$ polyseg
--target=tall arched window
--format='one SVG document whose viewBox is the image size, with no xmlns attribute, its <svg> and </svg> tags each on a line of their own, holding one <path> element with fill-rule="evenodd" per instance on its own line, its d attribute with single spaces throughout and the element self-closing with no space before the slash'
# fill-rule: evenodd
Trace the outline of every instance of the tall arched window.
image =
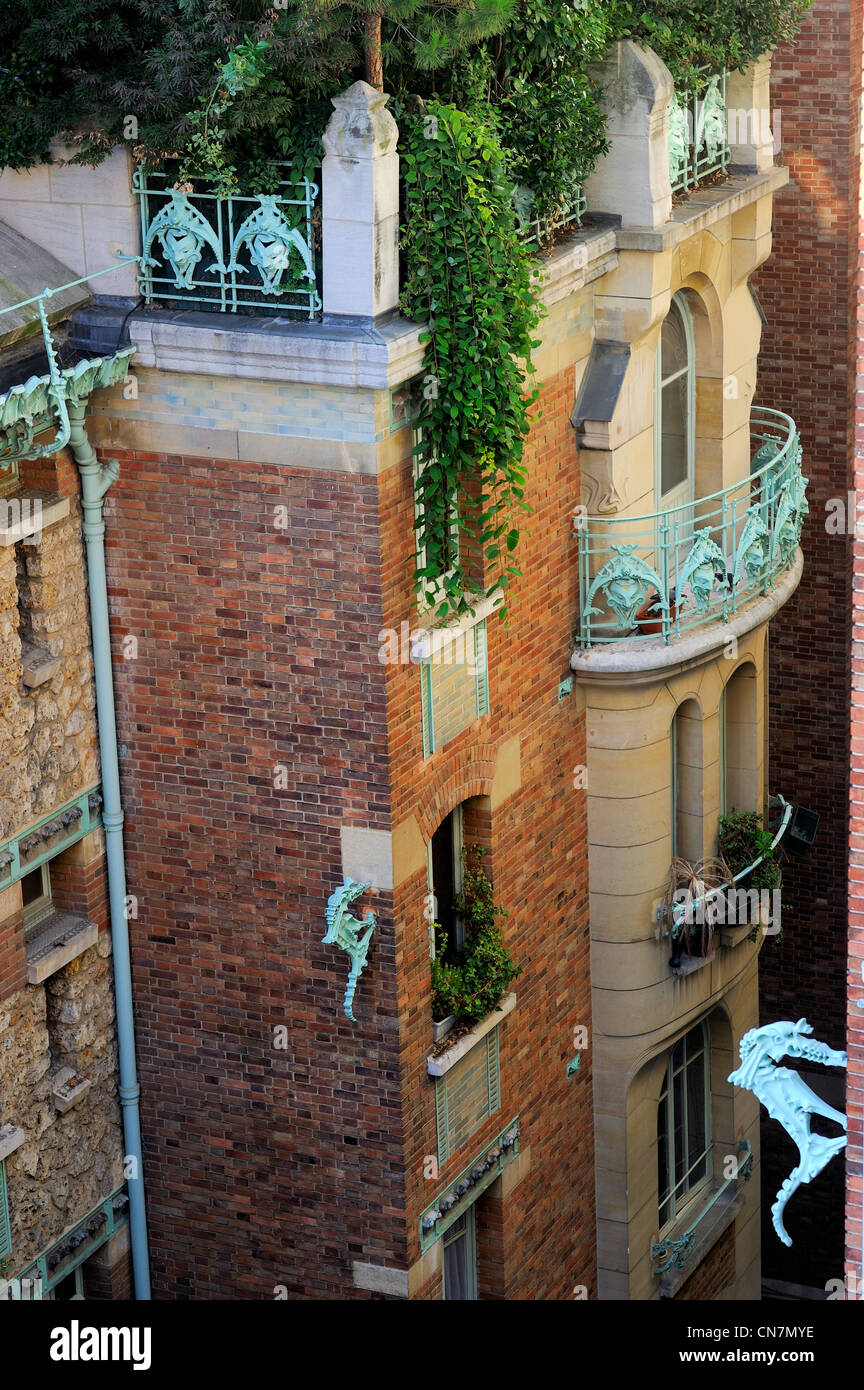
<svg viewBox="0 0 864 1390">
<path fill-rule="evenodd" d="M 686 297 L 680 292 L 675 295 L 661 330 L 656 360 L 655 385 L 655 482 L 656 510 L 660 512 L 692 502 L 695 467 L 695 382 L 693 325 Z M 685 525 L 687 520 L 686 513 L 680 517 Z"/>
<path fill-rule="evenodd" d="M 710 1086 L 710 1035 L 707 1022 L 703 1021 L 679 1040 L 670 1054 L 659 1102 L 657 1123 L 659 1224 L 661 1231 L 712 1177 L 711 1091 Z"/>
<path fill-rule="evenodd" d="M 753 811 L 759 809 L 760 799 L 759 753 L 756 670 L 752 664 L 746 663 L 735 671 L 724 689 L 720 709 L 721 786 L 720 805 L 721 814 L 728 814 L 734 809 L 738 811 Z"/>
<path fill-rule="evenodd" d="M 671 725 L 672 854 L 695 863 L 703 857 L 702 736 L 701 710 L 695 700 L 687 699 L 678 709 Z"/>
</svg>

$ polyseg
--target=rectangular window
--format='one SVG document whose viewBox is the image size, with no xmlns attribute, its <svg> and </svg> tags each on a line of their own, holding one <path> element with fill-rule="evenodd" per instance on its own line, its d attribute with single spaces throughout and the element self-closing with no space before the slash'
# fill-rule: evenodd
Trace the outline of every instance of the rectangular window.
<svg viewBox="0 0 864 1390">
<path fill-rule="evenodd" d="M 441 1077 L 436 1078 L 435 1087 L 438 1143 L 438 1161 L 441 1166 L 472 1136 L 488 1117 L 500 1109 L 500 1066 L 498 1030 L 496 1026 Z"/>
<path fill-rule="evenodd" d="M 428 858 L 429 890 L 433 896 L 434 921 L 440 929 L 433 943 L 435 957 L 441 956 L 454 965 L 464 944 L 464 926 L 456 904 L 463 887 L 462 849 L 463 845 L 463 809 L 460 804 L 444 819 L 430 841 Z M 446 935 L 446 948 L 443 940 Z"/>
<path fill-rule="evenodd" d="M 23 876 L 21 882 L 25 935 L 52 913 L 53 905 L 49 862 L 46 862 Z"/>
<path fill-rule="evenodd" d="M 712 1171 L 711 1155 L 710 1038 L 707 1024 L 702 1022 L 675 1045 L 668 1064 L 658 1108 L 658 1183 L 659 1223 L 661 1232 L 710 1180 Z"/>
<path fill-rule="evenodd" d="M 473 1205 L 453 1223 L 443 1236 L 443 1295 L 445 1300 L 471 1301 L 477 1299 L 476 1226 L 475 1208 Z"/>
<path fill-rule="evenodd" d="M 486 623 L 484 619 L 468 629 L 455 632 L 432 655 L 420 662 L 421 696 L 424 758 L 443 747 L 473 722 L 490 711 Z"/>
</svg>

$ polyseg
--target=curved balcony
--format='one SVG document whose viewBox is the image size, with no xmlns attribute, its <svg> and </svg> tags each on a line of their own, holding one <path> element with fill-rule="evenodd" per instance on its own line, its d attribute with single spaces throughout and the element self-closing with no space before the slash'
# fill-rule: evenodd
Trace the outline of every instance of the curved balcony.
<svg viewBox="0 0 864 1390">
<path fill-rule="evenodd" d="M 805 477 L 801 473 L 801 447 L 794 421 L 782 412 L 758 406 L 751 412 L 751 472 L 747 477 L 715 493 L 660 513 L 621 517 L 590 517 L 582 521 L 579 533 L 579 564 L 581 603 L 579 640 L 582 649 L 619 642 L 667 644 L 697 629 L 732 621 L 743 606 L 774 589 L 783 575 L 794 565 L 803 520 L 808 511 Z"/>
</svg>

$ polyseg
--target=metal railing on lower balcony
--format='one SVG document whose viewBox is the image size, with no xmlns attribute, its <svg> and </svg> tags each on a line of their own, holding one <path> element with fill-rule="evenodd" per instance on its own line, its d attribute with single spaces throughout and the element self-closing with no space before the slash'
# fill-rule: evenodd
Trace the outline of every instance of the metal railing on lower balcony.
<svg viewBox="0 0 864 1390">
<path fill-rule="evenodd" d="M 794 421 L 782 412 L 759 406 L 751 413 L 751 471 L 746 477 L 717 492 L 659 513 L 581 518 L 579 527 L 580 647 L 625 640 L 668 642 L 695 629 L 730 621 L 744 605 L 759 595 L 769 593 L 794 562 L 803 521 L 807 512 L 806 479 L 801 472 L 801 447 Z"/>
</svg>

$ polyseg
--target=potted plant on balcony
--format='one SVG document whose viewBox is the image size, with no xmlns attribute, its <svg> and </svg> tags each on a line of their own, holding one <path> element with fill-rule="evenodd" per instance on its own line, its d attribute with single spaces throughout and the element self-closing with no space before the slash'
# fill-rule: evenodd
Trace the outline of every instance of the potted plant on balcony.
<svg viewBox="0 0 864 1390">
<path fill-rule="evenodd" d="M 473 845 L 463 850 L 464 886 L 456 904 L 464 925 L 465 939 L 461 955 L 454 965 L 443 960 L 447 934 L 442 933 L 438 953 L 431 963 L 432 1003 L 433 1018 L 440 1023 L 452 1017 L 455 1025 L 465 1031 L 493 1011 L 512 982 L 522 971 L 515 965 L 504 942 L 498 919 L 507 915 L 507 910 L 495 904 L 491 883 L 482 866 L 484 851 L 481 846 Z"/>
<path fill-rule="evenodd" d="M 766 900 L 760 896 L 780 892 L 782 884 L 782 870 L 774 851 L 771 832 L 765 828 L 761 814 L 757 812 L 736 812 L 734 806 L 729 815 L 720 817 L 718 840 L 719 851 L 727 861 L 734 876 L 753 866 L 750 872 L 745 874 L 739 883 L 742 888 L 760 893 L 759 922 L 764 926 L 773 919 L 773 897 L 771 907 L 765 907 Z"/>
<path fill-rule="evenodd" d="M 710 857 L 694 863 L 676 856 L 672 861 L 665 891 L 661 903 L 661 917 L 673 924 L 678 920 L 680 931 L 672 938 L 673 944 L 670 968 L 680 971 L 685 957 L 709 958 L 713 951 L 713 933 L 715 917 L 710 898 L 706 903 L 706 895 L 728 883 L 733 875 L 724 859 Z"/>
</svg>

